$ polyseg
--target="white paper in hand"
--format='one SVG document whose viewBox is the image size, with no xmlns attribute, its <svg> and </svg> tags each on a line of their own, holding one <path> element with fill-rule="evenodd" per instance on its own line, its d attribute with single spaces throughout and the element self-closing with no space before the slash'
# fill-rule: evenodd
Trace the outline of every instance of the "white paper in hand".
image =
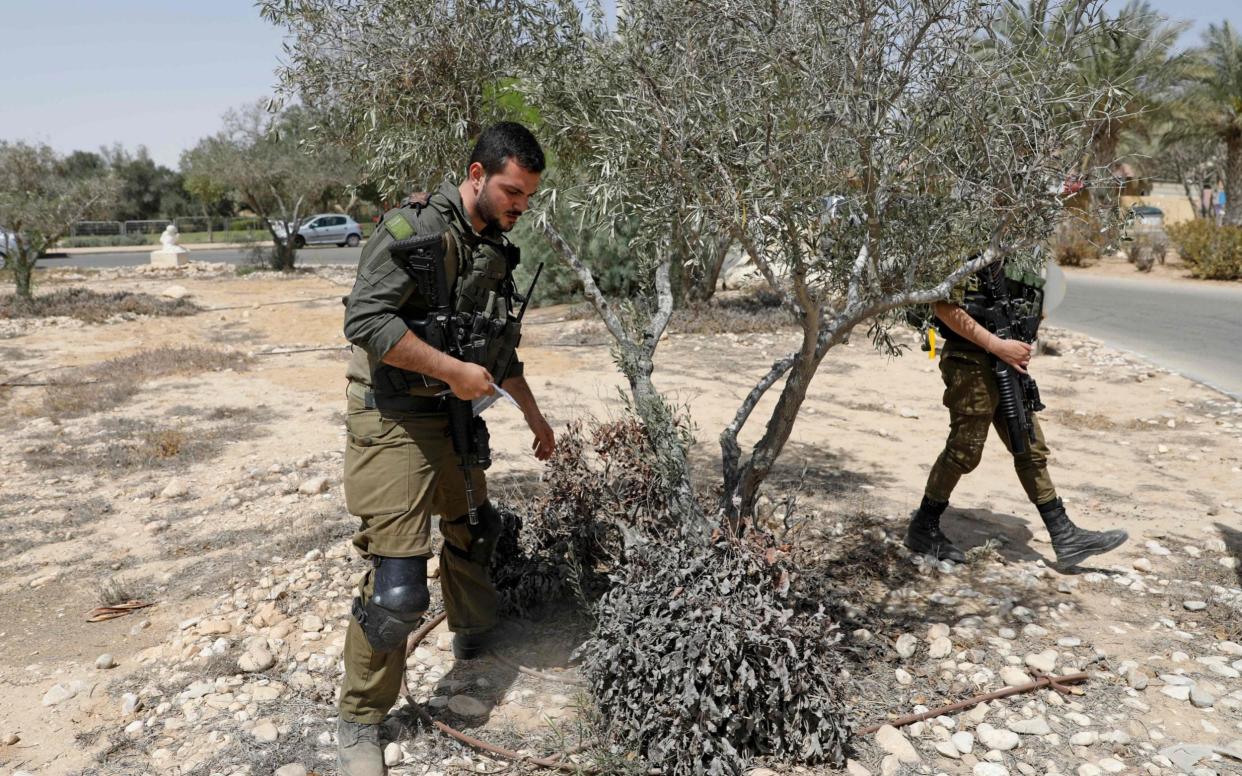
<svg viewBox="0 0 1242 776">
<path fill-rule="evenodd" d="M 484 411 L 501 398 L 505 399 L 516 408 L 520 408 L 515 399 L 506 391 L 494 383 L 491 383 L 494 390 L 492 394 L 475 399 L 472 403 L 473 415 L 478 416 Z"/>
</svg>

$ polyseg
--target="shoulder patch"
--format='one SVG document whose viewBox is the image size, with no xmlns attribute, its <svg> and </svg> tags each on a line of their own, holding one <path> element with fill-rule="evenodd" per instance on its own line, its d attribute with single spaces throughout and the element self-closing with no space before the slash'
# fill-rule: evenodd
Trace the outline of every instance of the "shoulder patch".
<svg viewBox="0 0 1242 776">
<path fill-rule="evenodd" d="M 384 220 L 383 226 L 395 240 L 402 240 L 410 238 L 414 235 L 414 230 L 410 223 L 402 216 L 394 213 Z"/>
</svg>

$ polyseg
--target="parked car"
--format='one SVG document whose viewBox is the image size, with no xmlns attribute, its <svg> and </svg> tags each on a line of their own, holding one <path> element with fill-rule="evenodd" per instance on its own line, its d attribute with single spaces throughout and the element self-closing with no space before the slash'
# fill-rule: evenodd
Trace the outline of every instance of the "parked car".
<svg viewBox="0 0 1242 776">
<path fill-rule="evenodd" d="M 7 264 L 7 256 L 11 253 L 15 253 L 17 249 L 16 238 L 13 234 L 0 227 L 0 269 L 4 268 Z"/>
<path fill-rule="evenodd" d="M 1163 228 L 1164 224 L 1164 214 L 1161 209 L 1153 206 L 1145 205 L 1135 205 L 1130 208 L 1130 214 L 1135 226 L 1154 229 L 1155 228 Z"/>
<path fill-rule="evenodd" d="M 332 244 L 353 247 L 359 245 L 362 239 L 362 230 L 360 225 L 349 216 L 340 214 L 316 214 L 303 221 L 294 239 L 295 247 L 300 248 L 310 244 Z M 273 225 L 275 234 L 283 240 L 285 236 L 284 226 L 277 223 Z"/>
</svg>

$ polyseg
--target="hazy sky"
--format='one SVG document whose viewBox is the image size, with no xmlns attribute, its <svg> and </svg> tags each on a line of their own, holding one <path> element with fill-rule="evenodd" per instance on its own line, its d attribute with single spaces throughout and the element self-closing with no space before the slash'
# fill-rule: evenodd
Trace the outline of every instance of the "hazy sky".
<svg viewBox="0 0 1242 776">
<path fill-rule="evenodd" d="M 281 53 L 279 34 L 260 19 L 250 0 L 0 0 L 0 139 L 46 142 L 61 152 L 121 143 L 130 149 L 145 144 L 157 162 L 176 168 L 181 151 L 220 128 L 219 118 L 226 109 L 263 98 L 272 92 L 273 70 Z M 1157 9 L 1196 22 L 1196 30 L 1226 18 L 1242 28 L 1242 3 L 1237 0 L 1152 0 Z"/>
</svg>

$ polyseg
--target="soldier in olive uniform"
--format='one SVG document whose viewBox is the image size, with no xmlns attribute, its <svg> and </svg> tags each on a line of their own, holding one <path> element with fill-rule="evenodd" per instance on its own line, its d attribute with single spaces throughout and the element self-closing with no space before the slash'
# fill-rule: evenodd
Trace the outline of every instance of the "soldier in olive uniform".
<svg viewBox="0 0 1242 776">
<path fill-rule="evenodd" d="M 522 362 L 516 358 L 517 325 L 507 316 L 514 306 L 513 270 L 518 252 L 505 238 L 536 191 L 545 162 L 540 145 L 527 129 L 513 122 L 488 127 L 479 137 L 461 185 L 443 184 L 430 196 L 388 213 L 363 251 L 354 288 L 347 299 L 344 332 L 355 348 L 347 373 L 347 444 L 344 481 L 347 508 L 362 521 L 353 544 L 372 565 L 361 584 L 344 648 L 345 675 L 339 702 L 338 745 L 340 772 L 354 776 L 385 773 L 377 727 L 396 700 L 404 670 L 406 637 L 420 622 L 428 606 L 427 559 L 432 555 L 431 517 L 438 514 L 444 542 L 439 577 L 457 658 L 477 657 L 497 619 L 497 596 L 486 571 L 491 549 L 500 530 L 500 517 L 487 500 L 483 471 L 471 470 L 478 523 L 469 522 L 465 479 L 447 432 L 444 392 L 470 401 L 492 393 L 497 383 L 517 400 L 534 435 L 533 452 L 541 461 L 550 457 L 556 441 L 523 376 Z M 486 317 L 484 330 L 501 332 L 488 341 L 485 363 L 467 363 L 429 346 L 408 323 L 425 318 L 434 301 L 422 297 L 410 275 L 391 258 L 387 248 L 396 240 L 442 234 L 446 275 L 456 313 Z"/>
<path fill-rule="evenodd" d="M 946 445 L 930 471 L 921 504 L 911 521 L 904 544 L 913 551 L 956 562 L 965 561 L 965 555 L 941 532 L 940 519 L 960 478 L 978 467 L 990 427 L 994 428 L 1013 457 L 1016 474 L 1030 501 L 1036 506 L 1048 530 L 1059 566 L 1066 569 L 1092 556 L 1115 549 L 1129 538 L 1125 530 L 1091 531 L 1076 527 L 1070 520 L 1047 471 L 1049 452 L 1036 414 L 1031 415 L 1034 437 L 1025 452 L 1015 453 L 1004 417 L 1000 411 L 1000 395 L 991 362 L 996 357 L 1024 375 L 1032 354 L 1032 346 L 1020 340 L 999 338 L 982 325 L 971 312 L 988 303 L 977 274 L 953 291 L 949 301 L 936 302 L 934 312 L 946 341 L 939 365 L 945 387 L 943 402 L 950 412 L 950 430 Z M 982 271 L 1004 271 L 999 266 Z"/>
</svg>

